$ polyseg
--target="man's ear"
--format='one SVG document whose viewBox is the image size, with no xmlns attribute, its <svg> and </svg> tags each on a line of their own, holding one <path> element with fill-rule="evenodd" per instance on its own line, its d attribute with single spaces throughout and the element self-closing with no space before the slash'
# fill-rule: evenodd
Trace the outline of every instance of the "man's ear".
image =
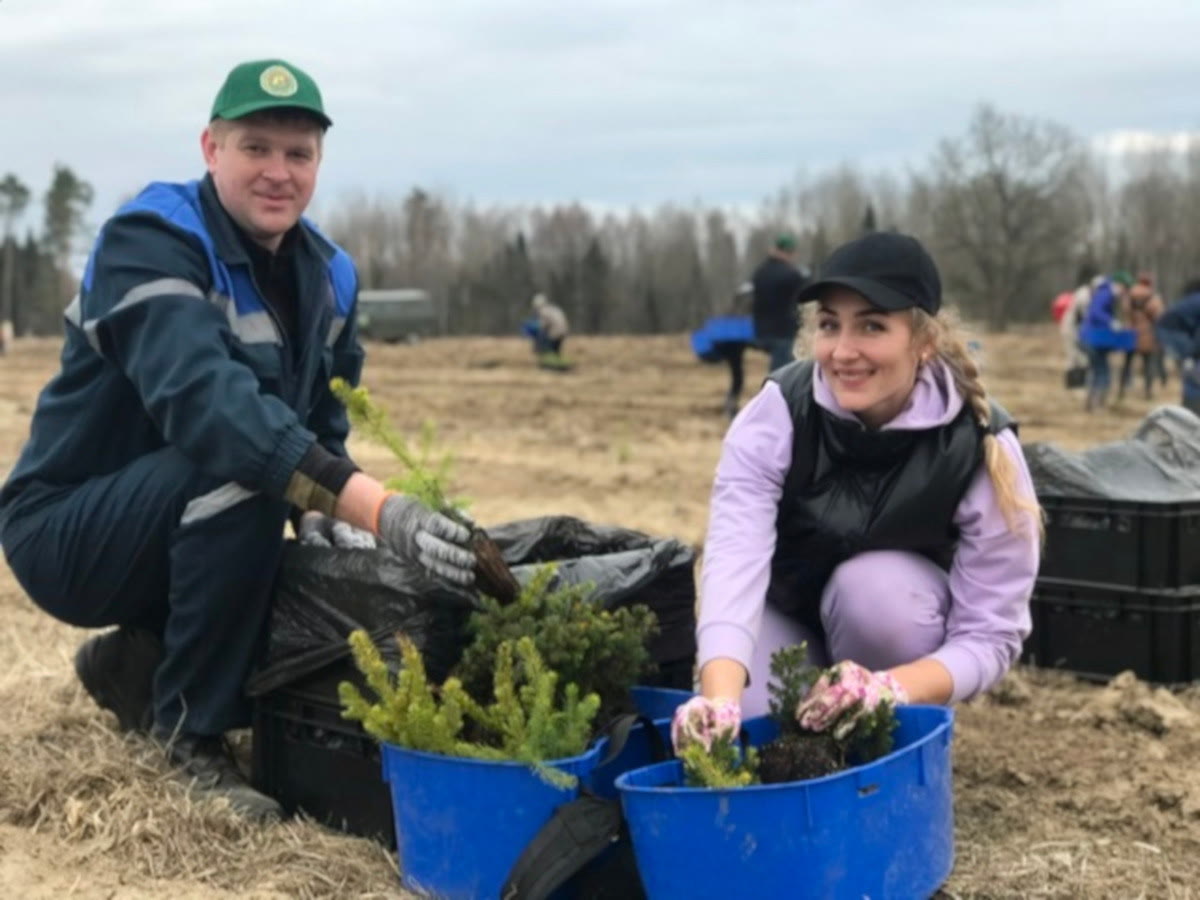
<svg viewBox="0 0 1200 900">
<path fill-rule="evenodd" d="M 214 170 L 216 157 L 216 152 L 220 144 L 220 139 L 210 126 L 205 128 L 202 132 L 200 137 L 200 141 L 202 153 L 207 168 L 210 173 Z"/>
</svg>

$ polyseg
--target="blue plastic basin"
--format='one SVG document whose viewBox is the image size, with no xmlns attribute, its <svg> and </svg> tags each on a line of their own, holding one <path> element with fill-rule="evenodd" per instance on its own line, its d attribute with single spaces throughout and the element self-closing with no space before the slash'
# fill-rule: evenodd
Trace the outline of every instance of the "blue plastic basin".
<svg viewBox="0 0 1200 900">
<path fill-rule="evenodd" d="M 518 856 L 560 805 L 576 798 L 579 788 L 561 789 L 549 784 L 524 763 L 483 761 L 415 751 L 384 743 L 382 747 L 383 774 L 390 787 L 403 887 L 419 893 L 456 900 L 497 897 Z M 546 763 L 580 778 L 587 778 L 602 751 L 602 743 L 578 756 Z"/>
<path fill-rule="evenodd" d="M 678 689 L 638 685 L 633 687 L 630 692 L 637 712 L 653 720 L 673 718 L 676 708 L 695 696 L 692 691 Z"/>
<path fill-rule="evenodd" d="M 951 762 L 952 711 L 945 707 L 907 706 L 899 708 L 895 750 L 877 761 L 824 778 L 800 782 L 722 790 L 682 787 L 682 764 L 675 760 L 631 770 L 616 779 L 647 897 L 652 898 L 729 898 L 733 897 L 860 898 L 929 898 L 950 874 L 954 855 Z M 745 723 L 752 745 L 774 738 L 774 723 L 764 718 Z"/>
</svg>

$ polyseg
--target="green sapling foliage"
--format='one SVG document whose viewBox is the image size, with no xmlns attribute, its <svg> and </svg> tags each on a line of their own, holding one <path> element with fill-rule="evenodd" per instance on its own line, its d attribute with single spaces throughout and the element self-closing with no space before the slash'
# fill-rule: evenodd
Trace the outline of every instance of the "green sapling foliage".
<svg viewBox="0 0 1200 900">
<path fill-rule="evenodd" d="M 574 783 L 573 777 L 544 765 L 545 761 L 578 755 L 586 749 L 601 700 L 594 694 L 583 695 L 576 684 L 568 684 L 558 693 L 558 675 L 546 667 L 531 639 L 503 642 L 497 650 L 491 702 L 481 703 L 469 695 L 458 678 L 449 678 L 440 688 L 429 683 L 420 652 L 409 638 L 398 634 L 403 668 L 394 677 L 366 631 L 356 630 L 349 638 L 355 662 L 376 699 L 370 702 L 354 684 L 344 681 L 338 686 L 343 718 L 360 721 L 367 732 L 382 741 L 415 750 L 481 759 L 527 762 L 552 783 L 566 788 Z M 474 726 L 471 740 L 464 736 L 467 722 Z"/>
<path fill-rule="evenodd" d="M 747 748 L 744 753 L 736 744 L 736 737 L 722 736 L 713 740 L 709 750 L 702 743 L 693 743 L 686 746 L 679 755 L 683 764 L 685 784 L 690 787 L 725 788 L 734 788 L 760 783 L 757 776 L 758 758 L 755 748 Z"/>
<path fill-rule="evenodd" d="M 330 381 L 331 392 L 345 405 L 351 423 L 367 437 L 387 447 L 405 468 L 405 472 L 384 482 L 385 487 L 413 497 L 426 506 L 468 527 L 470 531 L 470 547 L 476 558 L 475 569 L 476 585 L 481 592 L 507 603 L 517 595 L 519 586 L 496 543 L 464 513 L 466 503 L 448 498 L 444 485 L 448 481 L 451 462 L 449 454 L 438 455 L 434 445 L 435 433 L 431 423 L 425 423 L 415 451 L 389 423 L 383 412 L 372 400 L 364 387 L 353 388 L 343 379 L 335 378 Z"/>
<path fill-rule="evenodd" d="M 780 725 L 781 733 L 792 733 L 800 730 L 795 717 L 796 708 L 820 676 L 820 669 L 808 663 L 806 641 L 796 645 L 781 648 L 772 654 L 770 661 L 771 679 L 768 684 L 770 714 Z"/>
<path fill-rule="evenodd" d="M 581 692 L 598 694 L 605 719 L 628 705 L 629 690 L 650 667 L 648 643 L 658 628 L 654 613 L 641 604 L 608 611 L 591 598 L 595 587 L 590 584 L 554 586 L 556 566 L 549 564 L 539 567 L 511 604 L 503 605 L 488 597 L 482 599 L 480 611 L 473 613 L 467 626 L 473 637 L 455 671 L 469 692 L 478 697 L 487 692 L 494 671 L 498 649 L 505 642 L 530 637 L 547 667 L 558 673 L 563 682 L 577 684 Z"/>
<path fill-rule="evenodd" d="M 894 746 L 894 733 L 899 724 L 895 712 L 895 707 L 887 704 L 881 704 L 861 715 L 843 742 L 845 755 L 861 764 L 868 763 L 891 752 Z"/>
<path fill-rule="evenodd" d="M 385 487 L 413 497 L 431 509 L 444 513 L 465 508 L 465 502 L 448 498 L 445 485 L 449 482 L 452 461 L 450 454 L 436 449 L 436 430 L 431 422 L 424 423 L 415 450 L 389 422 L 383 410 L 373 402 L 366 387 L 353 388 L 343 378 L 333 378 L 330 383 L 331 390 L 346 408 L 350 422 L 363 436 L 389 449 L 404 468 L 403 474 L 387 479 Z"/>
<path fill-rule="evenodd" d="M 779 724 L 781 736 L 761 747 L 758 753 L 742 759 L 732 737 L 718 736 L 686 746 L 679 755 L 684 764 L 685 783 L 691 786 L 735 787 L 747 784 L 788 782 L 824 776 L 845 769 L 849 763 L 865 764 L 890 752 L 897 723 L 894 704 L 882 701 L 870 709 L 864 709 L 861 699 L 845 708 L 833 725 L 820 731 L 809 730 L 797 722 L 797 708 L 819 682 L 828 690 L 845 688 L 838 680 L 839 668 L 821 669 L 808 663 L 806 645 L 802 644 L 776 650 L 770 661 L 771 680 L 768 685 L 771 715 Z M 838 722 L 846 722 L 847 728 L 836 728 Z"/>
</svg>

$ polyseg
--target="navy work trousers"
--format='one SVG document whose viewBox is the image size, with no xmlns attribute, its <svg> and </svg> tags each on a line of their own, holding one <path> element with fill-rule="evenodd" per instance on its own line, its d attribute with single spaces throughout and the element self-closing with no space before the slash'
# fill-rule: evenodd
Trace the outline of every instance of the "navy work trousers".
<svg viewBox="0 0 1200 900">
<path fill-rule="evenodd" d="M 154 680 L 155 723 L 191 734 L 214 735 L 249 723 L 249 709 L 242 687 L 262 644 L 290 505 L 207 475 L 175 449 L 168 447 L 134 461 L 122 470 L 69 487 L 31 484 L 9 505 L 1 541 L 11 570 L 36 604 L 57 619 L 84 628 L 124 625 L 148 628 L 161 638 L 166 654 Z"/>
</svg>

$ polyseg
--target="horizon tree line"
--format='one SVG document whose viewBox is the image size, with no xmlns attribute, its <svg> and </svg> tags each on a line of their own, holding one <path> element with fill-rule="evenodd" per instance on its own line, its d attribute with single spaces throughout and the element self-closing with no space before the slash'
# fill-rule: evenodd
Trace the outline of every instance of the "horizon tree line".
<svg viewBox="0 0 1200 900">
<path fill-rule="evenodd" d="M 1200 270 L 1200 222 L 1192 213 L 1200 199 L 1200 139 L 1183 153 L 1163 150 L 1122 157 L 1123 171 L 1089 150 L 1081 139 L 1059 123 L 999 111 L 987 103 L 977 108 L 963 133 L 939 140 L 924 166 L 910 173 L 866 172 L 849 163 L 809 176 L 802 173 L 763 199 L 753 214 L 695 203 L 600 214 L 577 202 L 547 206 L 482 206 L 414 187 L 402 198 L 355 194 L 332 208 L 322 227 L 357 260 L 362 288 L 417 287 L 430 290 L 439 305 L 444 334 L 514 334 L 537 290 L 563 307 L 578 333 L 661 333 L 687 330 L 725 309 L 780 230 L 797 235 L 799 263 L 813 270 L 834 246 L 859 234 L 881 228 L 912 232 L 925 242 L 939 263 L 948 300 L 967 318 L 993 329 L 1046 319 L 1051 297 L 1076 285 L 1082 270 L 1149 270 L 1169 300 Z M 91 237 L 86 217 L 94 196 L 92 186 L 66 165 L 55 163 L 42 203 L 41 228 L 17 237 L 16 226 L 33 203 L 33 191 L 10 173 L 0 178 L 0 321 L 11 321 L 17 334 L 60 333 L 62 312 L 77 287 L 70 265 Z"/>
</svg>

